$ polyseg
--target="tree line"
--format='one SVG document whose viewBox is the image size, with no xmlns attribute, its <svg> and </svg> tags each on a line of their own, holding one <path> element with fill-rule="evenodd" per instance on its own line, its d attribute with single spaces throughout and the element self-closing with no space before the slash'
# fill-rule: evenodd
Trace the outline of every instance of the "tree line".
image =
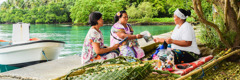
<svg viewBox="0 0 240 80">
<path fill-rule="evenodd" d="M 215 48 L 218 47 L 225 47 L 229 48 L 233 47 L 239 47 L 240 45 L 240 0 L 8 0 L 0 5 L 0 23 L 14 23 L 18 22 L 33 23 L 55 23 L 72 22 L 76 24 L 87 24 L 88 20 L 88 15 L 94 11 L 98 11 L 102 13 L 105 23 L 114 23 L 113 17 L 117 12 L 122 10 L 126 10 L 129 16 L 129 20 L 133 19 L 140 20 L 143 22 L 152 20 L 157 18 L 168 17 L 172 17 L 174 11 L 178 8 L 186 9 L 187 10 L 191 10 L 192 14 L 191 17 L 201 22 L 202 30 L 200 37 L 203 43 L 205 43 L 211 47 Z"/>
<path fill-rule="evenodd" d="M 77 1 L 75 0 L 7 0 L 7 1 L 2 3 L 0 7 L 0 22 L 3 23 L 14 23 L 18 22 L 33 23 L 54 23 L 69 22 L 70 20 L 69 14 L 70 15 L 69 9 L 74 5 L 74 1 Z"/>
<path fill-rule="evenodd" d="M 171 17 L 172 17 L 173 12 L 177 7 L 178 6 L 173 6 L 165 0 L 7 0 L 0 5 L 0 23 L 15 23 L 19 22 L 32 23 L 55 23 L 72 22 L 76 24 L 86 24 L 87 22 L 88 16 L 91 12 L 95 11 L 99 11 L 103 14 L 103 18 L 106 23 L 113 23 L 113 18 L 114 16 L 118 11 L 125 10 L 128 12 L 130 20 L 131 19 L 140 19 L 147 20 L 152 18 Z"/>
</svg>

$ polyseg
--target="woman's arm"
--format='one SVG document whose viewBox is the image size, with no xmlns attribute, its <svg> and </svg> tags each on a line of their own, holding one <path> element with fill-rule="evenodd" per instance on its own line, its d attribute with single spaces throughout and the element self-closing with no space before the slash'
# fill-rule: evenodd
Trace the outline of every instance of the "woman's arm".
<svg viewBox="0 0 240 80">
<path fill-rule="evenodd" d="M 119 38 L 124 39 L 126 37 L 128 37 L 128 40 L 134 39 L 138 39 L 143 37 L 143 35 L 138 35 L 140 34 L 134 35 L 127 34 L 123 32 L 118 32 L 116 33 Z"/>
<path fill-rule="evenodd" d="M 169 44 L 173 44 L 171 43 L 178 45 L 178 46 L 187 47 L 192 45 L 192 41 L 178 40 L 174 40 L 170 38 L 169 38 L 165 40 L 167 41 L 166 42 Z"/>
<path fill-rule="evenodd" d="M 93 48 L 97 55 L 98 54 L 103 54 L 109 52 L 118 48 L 119 46 L 119 44 L 116 44 L 112 47 L 104 48 L 100 48 L 100 43 L 92 42 L 92 44 Z"/>
</svg>

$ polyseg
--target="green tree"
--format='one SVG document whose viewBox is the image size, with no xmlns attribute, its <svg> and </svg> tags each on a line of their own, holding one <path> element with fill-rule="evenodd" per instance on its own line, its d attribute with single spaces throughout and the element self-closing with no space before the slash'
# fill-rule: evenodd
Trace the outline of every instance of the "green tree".
<svg viewBox="0 0 240 80">
<path fill-rule="evenodd" d="M 137 7 L 135 7 L 135 4 L 132 4 L 129 8 L 128 6 L 126 11 L 130 19 L 135 19 L 142 18 L 141 13 L 140 15 Z"/>
<path fill-rule="evenodd" d="M 155 10 L 152 5 L 154 5 L 152 3 L 148 2 L 143 2 L 138 5 L 139 13 L 141 16 L 142 14 L 142 17 L 148 18 L 152 18 L 153 16 L 157 14 L 156 8 Z"/>
<path fill-rule="evenodd" d="M 174 11 L 178 8 L 189 10 L 192 10 L 193 12 L 191 5 L 192 7 L 192 1 L 190 0 L 168 0 L 166 1 L 169 7 L 168 10 L 168 14 L 173 15 Z"/>
<path fill-rule="evenodd" d="M 112 22 L 113 20 L 114 15 L 119 11 L 124 9 L 121 7 L 125 5 L 128 3 L 124 0 L 89 0 L 91 1 L 87 0 L 78 0 L 75 4 L 71 9 L 70 12 L 71 12 L 70 16 L 73 22 L 77 24 L 78 23 L 82 24 L 86 24 L 88 21 L 88 16 L 91 12 L 98 11 L 102 13 L 103 14 L 103 18 L 105 22 Z"/>
<path fill-rule="evenodd" d="M 135 4 L 131 5 L 133 6 L 127 7 L 127 10 L 126 10 L 131 20 L 132 19 L 141 19 L 141 22 L 146 22 L 150 20 L 152 17 L 153 19 L 153 16 L 157 15 L 157 12 L 155 8 L 154 8 L 152 3 L 148 2 L 143 2 L 139 4 L 138 7 L 135 7 Z"/>
<path fill-rule="evenodd" d="M 0 16 L 0 22 L 11 22 L 13 23 L 18 22 L 41 23 L 51 23 L 64 22 L 71 21 L 70 16 L 69 18 L 70 13 L 69 10 L 73 5 L 75 0 L 7 0 L 7 1 L 0 5 L 1 9 L 0 10 L 0 14 L 3 14 L 1 15 Z"/>
<path fill-rule="evenodd" d="M 240 9 L 239 11 L 240 6 L 236 3 L 240 1 L 234 0 L 210 0 L 212 1 L 207 0 L 206 2 L 212 4 L 213 6 L 216 10 L 216 12 L 214 11 L 212 17 L 208 17 L 205 15 L 204 14 L 202 7 L 203 6 L 201 1 L 199 0 L 193 0 L 193 4 L 194 10 L 198 17 L 198 20 L 202 22 L 204 24 L 209 26 L 212 30 L 216 32 L 215 35 L 217 35 L 219 39 L 223 44 L 225 46 L 228 48 L 239 46 L 240 46 L 240 35 L 237 34 L 240 34 Z M 218 18 L 222 19 L 224 24 L 220 24 L 216 22 L 213 22 L 217 20 L 215 19 L 220 19 Z M 210 18 L 211 18 L 211 20 L 207 19 Z M 215 16 L 217 17 L 214 17 Z"/>
<path fill-rule="evenodd" d="M 153 8 L 157 11 L 158 15 L 155 15 L 155 17 L 157 17 L 166 16 L 164 17 L 168 16 L 166 12 L 167 12 L 168 9 L 165 8 L 168 7 L 168 4 L 166 4 L 166 0 L 126 0 L 129 1 L 130 4 L 129 7 L 131 6 L 133 10 L 133 5 L 136 7 L 143 2 L 148 2 L 152 3 Z"/>
</svg>

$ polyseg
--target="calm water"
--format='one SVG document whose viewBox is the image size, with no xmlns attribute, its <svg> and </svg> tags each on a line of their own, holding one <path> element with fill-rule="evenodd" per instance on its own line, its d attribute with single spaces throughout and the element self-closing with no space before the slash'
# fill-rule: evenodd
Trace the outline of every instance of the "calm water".
<svg viewBox="0 0 240 80">
<path fill-rule="evenodd" d="M 80 54 L 82 49 L 82 45 L 84 41 L 84 39 L 90 27 L 91 26 L 68 26 L 61 24 L 31 24 L 30 31 L 30 38 L 38 38 L 44 40 L 57 40 L 66 42 L 65 47 L 62 51 L 60 57 L 68 56 L 69 55 Z M 155 26 L 132 26 L 134 30 L 134 34 L 138 34 L 143 31 L 149 31 L 152 35 L 156 35 L 168 32 L 174 29 L 174 25 L 161 25 L 157 26 L 153 25 Z M 12 31 L 12 24 L 0 24 L 0 39 L 4 40 L 11 41 Z M 106 46 L 109 46 L 110 44 L 110 32 L 111 26 L 104 26 L 99 29 L 102 31 L 104 38 L 104 42 Z"/>
</svg>

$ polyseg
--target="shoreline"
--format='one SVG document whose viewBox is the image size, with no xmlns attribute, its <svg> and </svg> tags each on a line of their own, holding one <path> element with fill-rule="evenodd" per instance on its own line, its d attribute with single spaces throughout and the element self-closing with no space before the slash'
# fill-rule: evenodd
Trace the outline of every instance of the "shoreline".
<svg viewBox="0 0 240 80">
<path fill-rule="evenodd" d="M 175 23 L 173 22 L 140 22 L 142 23 L 134 22 L 129 22 L 129 24 L 134 25 L 175 25 Z M 66 24 L 66 26 L 91 26 L 87 24 L 88 25 L 78 24 L 74 24 L 71 22 L 67 22 L 63 23 L 42 23 L 45 24 Z M 103 26 L 110 26 L 114 25 L 114 23 L 104 23 Z M 188 22 L 194 25 L 198 25 L 200 23 L 198 22 Z M 1 24 L 17 24 L 15 23 L 0 23 Z M 43 24 L 41 23 L 33 23 L 36 24 Z"/>
<path fill-rule="evenodd" d="M 138 23 L 134 23 L 130 22 L 129 24 L 134 25 L 175 25 L 175 23 L 173 22 L 148 22 Z M 74 24 L 71 22 L 67 22 L 63 23 L 33 23 L 36 24 L 67 24 L 73 26 L 75 25 L 80 26 L 90 26 L 88 25 L 78 24 Z M 115 24 L 113 23 L 105 23 L 103 25 L 105 26 L 109 26 Z M 1 24 L 17 24 L 15 23 L 0 23 Z M 30 24 L 31 24 L 31 23 L 30 22 Z"/>
<path fill-rule="evenodd" d="M 175 25 L 175 23 L 173 22 L 129 22 L 129 24 L 134 25 Z M 91 26 L 88 24 L 75 24 L 71 22 L 64 22 L 62 23 L 33 23 L 36 24 L 67 24 L 64 26 Z M 111 26 L 115 24 L 116 23 L 104 23 L 103 26 Z M 199 24 L 199 22 L 187 22 L 193 24 L 194 26 Z M 15 23 L 0 23 L 1 24 L 17 24 Z"/>
</svg>

